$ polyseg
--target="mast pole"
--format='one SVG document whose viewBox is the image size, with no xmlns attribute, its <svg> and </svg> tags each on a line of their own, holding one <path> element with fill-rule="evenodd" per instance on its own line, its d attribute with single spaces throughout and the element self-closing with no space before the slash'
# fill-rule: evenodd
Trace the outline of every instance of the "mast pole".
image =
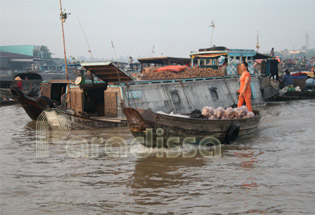
<svg viewBox="0 0 315 215">
<path fill-rule="evenodd" d="M 68 71 L 67 60 L 66 53 L 65 38 L 64 31 L 64 27 L 63 23 L 66 21 L 66 17 L 64 17 L 62 10 L 62 5 L 61 0 L 59 0 L 60 4 L 60 14 L 62 29 L 63 42 L 64 56 L 65 65 L 66 71 L 67 87 L 67 98 L 69 102 L 69 106 L 71 109 L 71 105 L 70 90 L 69 80 Z"/>
<path fill-rule="evenodd" d="M 211 23 L 212 24 L 208 27 L 212 28 L 211 36 L 210 47 L 211 49 L 212 45 L 213 34 L 215 26 L 214 20 L 212 20 Z"/>
</svg>

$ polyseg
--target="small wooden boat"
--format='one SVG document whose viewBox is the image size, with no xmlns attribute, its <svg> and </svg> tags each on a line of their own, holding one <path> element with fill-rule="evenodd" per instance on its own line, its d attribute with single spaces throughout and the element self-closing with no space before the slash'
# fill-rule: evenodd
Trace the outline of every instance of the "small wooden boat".
<svg viewBox="0 0 315 215">
<path fill-rule="evenodd" d="M 315 99 L 315 91 L 289 91 L 282 95 L 276 96 L 269 100 L 272 101 L 285 101 L 298 100 Z"/>
<path fill-rule="evenodd" d="M 38 116 L 46 109 L 50 108 L 54 108 L 53 102 L 48 98 L 45 96 L 34 97 L 30 97 L 24 94 L 18 87 L 12 86 L 11 89 L 11 94 L 17 99 L 24 109 L 28 115 L 32 120 L 37 120 Z"/>
<path fill-rule="evenodd" d="M 167 142 L 167 140 L 172 137 L 179 137 L 180 141 L 171 145 L 181 145 L 186 137 L 196 137 L 196 143 L 200 143 L 205 138 L 210 136 L 218 139 L 221 143 L 232 144 L 238 137 L 246 135 L 253 134 L 257 129 L 259 125 L 261 117 L 260 112 L 255 110 L 253 111 L 255 115 L 254 117 L 238 119 L 225 119 L 211 120 L 204 118 L 186 118 L 163 114 L 155 113 L 148 110 L 124 107 L 124 112 L 128 121 L 128 125 L 131 132 L 135 137 L 144 137 L 143 145 L 155 147 L 171 147 Z M 157 140 L 158 137 L 163 137 L 164 141 L 162 145 Z"/>
<path fill-rule="evenodd" d="M 6 106 L 18 104 L 18 101 L 14 100 L 2 100 L 1 98 L 0 103 L 0 108 L 2 106 Z"/>
</svg>

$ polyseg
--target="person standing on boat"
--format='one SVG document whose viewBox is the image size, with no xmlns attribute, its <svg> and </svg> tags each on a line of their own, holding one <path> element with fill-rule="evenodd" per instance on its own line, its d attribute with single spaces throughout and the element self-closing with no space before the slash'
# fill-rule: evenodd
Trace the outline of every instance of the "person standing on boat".
<svg viewBox="0 0 315 215">
<path fill-rule="evenodd" d="M 131 70 L 132 68 L 133 70 L 133 58 L 130 56 L 128 62 Z"/>
<path fill-rule="evenodd" d="M 240 84 L 240 88 L 237 92 L 239 93 L 239 98 L 238 107 L 240 107 L 244 104 L 244 100 L 245 101 L 247 109 L 250 111 L 252 111 L 251 100 L 251 89 L 250 84 L 251 78 L 250 74 L 248 70 L 248 66 L 247 62 L 243 62 L 240 66 L 241 71 Z"/>
<path fill-rule="evenodd" d="M 315 80 L 309 76 L 307 76 L 306 81 L 305 89 L 306 91 L 309 90 L 314 90 L 315 88 Z"/>
<path fill-rule="evenodd" d="M 289 71 L 290 70 L 285 70 L 285 74 L 282 79 L 282 81 L 284 82 L 285 88 L 286 86 L 288 87 L 293 88 L 293 80 L 291 75 Z"/>
<path fill-rule="evenodd" d="M 21 80 L 20 76 L 18 76 L 14 79 L 16 82 L 16 87 L 18 87 L 21 91 L 23 87 L 22 86 L 22 78 Z"/>
</svg>

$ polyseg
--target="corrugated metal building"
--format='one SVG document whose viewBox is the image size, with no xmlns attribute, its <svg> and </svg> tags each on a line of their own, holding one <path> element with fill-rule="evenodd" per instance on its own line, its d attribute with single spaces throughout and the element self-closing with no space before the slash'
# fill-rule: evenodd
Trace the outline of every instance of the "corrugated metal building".
<svg viewBox="0 0 315 215">
<path fill-rule="evenodd" d="M 29 45 L 14 45 L 10 46 L 0 46 L 0 69 L 3 70 L 22 71 L 34 69 L 34 65 L 40 64 L 43 60 L 40 55 L 39 46 Z"/>
</svg>

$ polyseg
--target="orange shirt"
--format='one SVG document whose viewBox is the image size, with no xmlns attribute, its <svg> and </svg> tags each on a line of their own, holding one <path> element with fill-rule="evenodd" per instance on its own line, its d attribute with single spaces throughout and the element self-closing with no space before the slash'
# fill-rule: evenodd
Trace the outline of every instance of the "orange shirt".
<svg viewBox="0 0 315 215">
<path fill-rule="evenodd" d="M 240 78 L 240 93 L 241 93 L 245 86 L 245 81 L 246 77 L 249 77 L 249 81 L 248 86 L 245 91 L 244 94 L 248 94 L 251 93 L 250 81 L 251 79 L 250 73 L 247 71 L 248 72 L 243 72 Z"/>
</svg>

